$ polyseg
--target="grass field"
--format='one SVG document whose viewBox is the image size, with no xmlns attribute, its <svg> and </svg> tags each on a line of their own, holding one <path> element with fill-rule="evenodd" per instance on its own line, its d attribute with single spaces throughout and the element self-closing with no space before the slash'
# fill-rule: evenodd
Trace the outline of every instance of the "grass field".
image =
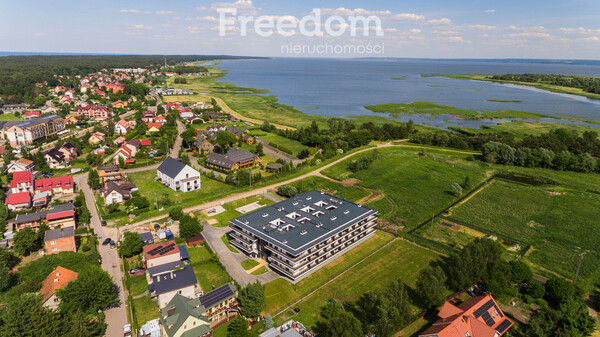
<svg viewBox="0 0 600 337">
<path fill-rule="evenodd" d="M 142 275 L 138 276 L 131 276 L 129 279 L 129 289 L 130 295 L 135 296 L 143 294 L 148 288 L 148 284 L 145 275 Z"/>
<path fill-rule="evenodd" d="M 299 282 L 295 285 L 284 279 L 280 278 L 266 284 L 265 295 L 266 293 L 266 305 L 265 312 L 274 315 L 303 296 L 309 293 L 337 275 L 346 270 L 371 253 L 384 245 L 394 238 L 381 232 L 377 232 L 374 236 L 322 268 Z"/>
<path fill-rule="evenodd" d="M 274 144 L 280 145 L 292 151 L 293 152 L 293 156 L 297 156 L 302 150 L 307 149 L 311 155 L 316 152 L 315 148 L 308 147 L 304 145 L 297 141 L 280 136 L 276 134 L 264 132 L 264 131 L 259 130 L 252 133 L 257 135 L 261 138 L 267 140 L 265 141 L 276 143 Z"/>
<path fill-rule="evenodd" d="M 269 271 L 268 270 L 265 266 L 263 266 L 250 273 L 252 275 L 261 275 Z"/>
<path fill-rule="evenodd" d="M 242 260 L 241 264 L 244 269 L 245 270 L 249 270 L 259 265 L 259 264 L 260 263 L 253 259 L 247 259 L 243 261 Z"/>
<path fill-rule="evenodd" d="M 314 189 L 326 192 L 348 200 L 354 202 L 356 202 L 368 196 L 370 192 L 361 188 L 350 186 L 345 186 L 339 183 L 320 177 L 309 177 L 296 182 L 289 184 L 301 190 L 309 190 Z"/>
<path fill-rule="evenodd" d="M 428 239 L 438 242 L 455 249 L 461 249 L 476 238 L 479 237 L 485 237 L 486 234 L 467 227 L 455 225 L 451 228 L 442 224 L 443 223 L 449 223 L 448 221 L 437 218 L 433 220 L 433 224 L 428 224 L 420 229 L 416 233 Z"/>
<path fill-rule="evenodd" d="M 511 122 L 500 122 L 498 125 L 488 126 L 479 129 L 456 126 L 449 126 L 449 129 L 469 133 L 509 133 L 515 135 L 516 139 L 521 139 L 526 135 L 540 135 L 548 132 L 554 129 L 561 128 L 565 128 L 570 130 L 574 130 L 581 134 L 586 131 L 593 131 L 598 132 L 598 128 L 590 126 L 576 125 L 561 124 L 545 122 L 535 122 L 513 121 Z"/>
<path fill-rule="evenodd" d="M 300 313 L 293 315 L 291 311 L 286 312 L 280 320 L 295 319 L 308 326 L 312 326 L 317 320 L 320 307 L 326 304 L 328 299 L 334 299 L 342 302 L 356 299 L 366 292 L 382 288 L 393 281 L 399 279 L 413 289 L 414 289 L 419 271 L 432 261 L 440 258 L 437 254 L 403 240 L 396 240 L 361 263 L 355 266 L 348 272 L 319 290 L 310 297 L 294 306 L 300 309 Z M 415 307 L 415 313 L 420 311 Z M 408 293 L 414 295 L 413 291 Z"/>
<path fill-rule="evenodd" d="M 384 197 L 371 201 L 366 205 L 379 211 L 381 218 L 406 225 L 410 229 L 450 205 L 457 198 L 450 193 L 451 183 L 462 183 L 468 175 L 474 186 L 483 181 L 489 174 L 481 163 L 475 161 L 471 162 L 461 158 L 461 154 L 443 155 L 429 149 L 427 157 L 419 155 L 418 148 L 411 149 L 401 148 L 378 149 L 378 157 L 368 169 L 352 173 L 346 169 L 349 160 L 360 158 L 358 156 L 340 163 L 323 171 L 325 175 L 339 180 L 354 178 L 359 180 L 358 185 L 383 192 Z M 363 156 L 371 156 L 370 151 Z"/>
<path fill-rule="evenodd" d="M 579 259 L 578 255 L 587 250 L 588 253 L 582 263 L 580 275 L 584 278 L 598 272 L 600 265 L 600 256 L 597 249 L 600 232 L 597 220 L 600 215 L 600 196 L 560 187 L 537 187 L 498 180 L 483 190 L 468 201 L 452 211 L 452 217 L 468 223 L 525 241 L 533 245 L 532 251 L 527 257 L 532 263 L 570 278 L 574 276 L 574 269 Z"/>
<path fill-rule="evenodd" d="M 158 318 L 159 314 L 159 307 L 157 302 L 151 299 L 147 296 L 143 296 L 133 300 L 132 303 L 135 311 L 135 315 L 137 319 L 138 326 L 142 326 L 144 324 L 148 321 Z"/>
<path fill-rule="evenodd" d="M 230 279 L 226 272 L 218 265 L 214 262 L 212 262 L 210 252 L 206 246 L 196 246 L 188 249 L 191 264 L 193 267 L 195 275 L 203 290 L 206 292 L 211 290 L 213 286 L 218 287 L 230 281 Z"/>
<path fill-rule="evenodd" d="M 17 117 L 13 114 L 15 113 L 6 112 L 8 113 L 0 113 L 0 121 L 18 121 L 23 120 L 19 117 Z"/>
<path fill-rule="evenodd" d="M 214 218 L 220 221 L 212 226 L 219 227 L 227 227 L 229 224 L 229 220 L 237 217 L 243 214 L 235 209 L 256 202 L 258 202 L 262 207 L 274 204 L 274 202 L 261 196 L 256 196 L 231 202 L 222 206 L 226 211 L 216 215 L 208 218 Z"/>
<path fill-rule="evenodd" d="M 364 106 L 373 112 L 386 113 L 398 118 L 400 115 L 425 114 L 437 115 L 446 114 L 454 115 L 466 120 L 492 119 L 505 118 L 539 119 L 543 117 L 555 118 L 552 116 L 513 110 L 498 110 L 490 111 L 486 110 L 478 111 L 466 109 L 461 109 L 456 107 L 440 105 L 425 101 L 416 101 L 408 104 L 402 103 L 388 103 Z"/>
</svg>

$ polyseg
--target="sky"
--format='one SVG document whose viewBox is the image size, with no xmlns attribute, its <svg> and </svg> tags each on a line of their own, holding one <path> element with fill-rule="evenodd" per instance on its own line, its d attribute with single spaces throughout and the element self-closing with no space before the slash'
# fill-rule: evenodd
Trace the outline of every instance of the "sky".
<svg viewBox="0 0 600 337">
<path fill-rule="evenodd" d="M 142 54 L 196 54 L 286 57 L 397 57 L 420 58 L 531 58 L 554 59 L 600 59 L 600 0 L 467 0 L 463 1 L 445 0 L 396 1 L 390 0 L 350 1 L 312 0 L 293 1 L 281 0 L 194 1 L 184 0 L 160 1 L 149 0 L 19 1 L 0 0 L 0 51 L 75 53 Z M 321 12 L 320 20 L 315 19 L 316 11 Z"/>
</svg>

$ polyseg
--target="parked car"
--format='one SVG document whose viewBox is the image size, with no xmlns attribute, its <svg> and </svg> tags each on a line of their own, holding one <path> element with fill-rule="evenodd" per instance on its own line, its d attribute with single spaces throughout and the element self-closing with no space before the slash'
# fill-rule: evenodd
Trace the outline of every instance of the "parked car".
<svg viewBox="0 0 600 337">
<path fill-rule="evenodd" d="M 132 328 L 131 324 L 127 324 L 123 326 L 124 333 L 124 337 L 131 337 L 132 335 Z"/>
<path fill-rule="evenodd" d="M 107 222 L 105 221 L 101 221 L 101 226 L 106 226 L 107 224 Z"/>
<path fill-rule="evenodd" d="M 143 270 L 142 268 L 138 268 L 136 267 L 129 270 L 130 275 L 131 274 L 133 274 L 138 271 Z"/>
<path fill-rule="evenodd" d="M 112 239 L 111 238 L 107 238 L 103 241 L 102 245 L 105 246 L 112 242 Z"/>
<path fill-rule="evenodd" d="M 48 174 L 44 174 L 45 179 L 46 178 L 50 178 L 49 177 L 53 176 L 53 173 L 46 173 Z"/>
<path fill-rule="evenodd" d="M 110 248 L 113 249 L 117 246 L 116 245 L 114 241 L 115 240 L 110 240 Z"/>
</svg>

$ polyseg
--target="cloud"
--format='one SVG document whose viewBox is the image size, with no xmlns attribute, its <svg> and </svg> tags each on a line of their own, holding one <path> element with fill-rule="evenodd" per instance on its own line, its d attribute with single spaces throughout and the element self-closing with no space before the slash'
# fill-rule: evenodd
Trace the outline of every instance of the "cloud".
<svg viewBox="0 0 600 337">
<path fill-rule="evenodd" d="M 253 15 L 257 15 L 258 11 L 253 4 L 252 0 L 238 0 L 232 3 L 228 2 L 219 2 L 213 3 L 209 9 L 209 11 L 216 12 L 220 9 L 226 9 L 224 8 L 230 9 L 232 8 L 237 9 L 237 15 L 247 15 L 245 16 Z"/>
<path fill-rule="evenodd" d="M 452 23 L 453 22 L 449 19 L 447 18 L 443 18 L 441 19 L 437 19 L 429 20 L 424 23 L 426 25 L 434 26 L 447 25 L 451 25 Z"/>
<path fill-rule="evenodd" d="M 141 24 L 136 24 L 138 25 L 133 25 L 129 26 L 133 29 L 140 30 L 151 30 L 152 28 L 152 26 L 149 26 Z"/>
<path fill-rule="evenodd" d="M 497 11 L 494 9 L 489 9 L 487 10 L 483 11 L 486 13 L 494 13 Z"/>
<path fill-rule="evenodd" d="M 392 14 L 392 12 L 388 10 L 369 10 L 361 8 L 350 9 L 341 7 L 335 9 L 329 8 L 325 8 L 321 9 L 321 14 L 326 15 L 354 16 L 361 15 L 365 16 L 378 15 L 383 15 L 387 16 Z"/>
<path fill-rule="evenodd" d="M 161 15 L 165 16 L 176 15 L 176 13 L 172 11 L 168 10 L 170 11 L 158 11 L 157 10 L 156 15 Z"/>
<path fill-rule="evenodd" d="M 411 28 L 409 32 L 411 33 L 415 33 L 416 34 L 421 33 L 421 29 L 413 28 L 412 30 Z"/>
<path fill-rule="evenodd" d="M 449 42 L 456 43 L 472 43 L 472 42 L 468 40 L 464 40 L 462 36 L 450 36 L 452 37 L 448 37 L 447 41 Z"/>
<path fill-rule="evenodd" d="M 48 34 L 44 33 L 39 32 L 32 35 L 35 37 L 46 37 L 47 35 Z"/>
<path fill-rule="evenodd" d="M 143 13 L 147 15 L 149 15 L 153 13 L 149 10 L 147 10 Z"/>
<path fill-rule="evenodd" d="M 215 22 L 219 21 L 216 17 L 210 16 L 204 16 L 202 17 L 197 17 L 196 19 L 200 21 L 206 21 Z"/>
<path fill-rule="evenodd" d="M 166 28 L 173 27 L 173 26 L 172 24 L 164 23 L 160 25 L 161 27 Z"/>
<path fill-rule="evenodd" d="M 587 42 L 600 42 L 600 38 L 596 36 L 590 36 L 592 37 L 583 38 L 580 40 Z"/>
<path fill-rule="evenodd" d="M 425 19 L 425 17 L 426 16 L 417 14 L 411 13 L 399 13 L 401 14 L 396 14 L 392 16 L 392 19 L 398 21 L 410 21 L 412 22 L 417 21 L 421 21 Z"/>
<path fill-rule="evenodd" d="M 196 7 L 195 10 L 201 11 L 205 11 L 208 9 L 204 6 L 200 6 L 202 7 Z"/>
<path fill-rule="evenodd" d="M 499 27 L 486 25 L 477 24 L 475 25 L 469 25 L 468 28 L 471 29 L 485 31 L 491 31 L 499 29 L 497 28 Z"/>
<path fill-rule="evenodd" d="M 515 37 L 534 38 L 547 38 L 551 37 L 551 35 L 546 33 L 538 32 L 525 32 L 523 33 L 519 33 L 509 34 L 510 37 Z"/>
<path fill-rule="evenodd" d="M 139 14 L 140 12 L 139 10 L 133 9 L 123 9 L 118 12 L 123 13 Z"/>
</svg>

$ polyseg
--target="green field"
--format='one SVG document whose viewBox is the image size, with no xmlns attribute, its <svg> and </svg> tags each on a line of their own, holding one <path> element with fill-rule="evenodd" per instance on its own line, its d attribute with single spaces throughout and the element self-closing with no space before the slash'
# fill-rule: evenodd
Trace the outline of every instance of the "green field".
<svg viewBox="0 0 600 337">
<path fill-rule="evenodd" d="M 305 192 L 313 189 L 323 191 L 353 202 L 357 202 L 365 197 L 369 196 L 370 192 L 359 187 L 345 186 L 337 182 L 320 177 L 309 177 L 289 184 Z"/>
<path fill-rule="evenodd" d="M 319 290 L 311 296 L 294 306 L 300 309 L 299 314 L 293 314 L 293 311 L 287 311 L 279 320 L 295 319 L 310 327 L 316 323 L 320 307 L 326 304 L 328 299 L 333 299 L 344 302 L 356 299 L 366 292 L 373 290 L 381 289 L 393 281 L 399 279 L 414 289 L 418 274 L 423 267 L 427 266 L 430 262 L 439 258 L 437 254 L 425 249 L 421 248 L 403 240 L 396 240 L 361 263 L 356 265 L 343 275 Z M 419 311 L 416 307 L 415 313 Z M 418 300 L 413 297 L 413 301 Z"/>
<path fill-rule="evenodd" d="M 261 138 L 267 140 L 265 141 L 276 143 L 274 144 L 280 145 L 292 151 L 294 156 L 298 156 L 301 151 L 305 149 L 309 150 L 311 155 L 316 152 L 315 148 L 308 147 L 304 145 L 297 141 L 280 136 L 276 134 L 264 132 L 264 131 L 259 130 L 252 133 L 257 135 Z"/>
<path fill-rule="evenodd" d="M 259 262 L 253 259 L 247 259 L 243 261 L 242 260 L 241 264 L 244 269 L 245 270 L 249 270 L 259 265 Z"/>
<path fill-rule="evenodd" d="M 598 221 L 600 214 L 600 196 L 571 189 L 558 187 L 537 187 L 500 180 L 496 180 L 468 201 L 452 211 L 452 217 L 483 228 L 524 241 L 533 245 L 532 252 L 526 257 L 534 264 L 550 270 L 568 278 L 572 278 L 581 252 L 588 252 L 581 266 L 580 276 L 584 278 L 598 273 L 600 266 L 600 256 L 598 252 L 598 239 L 600 232 Z"/>
<path fill-rule="evenodd" d="M 6 112 L 8 113 L 1 113 L 1 110 L 0 112 L 0 121 L 18 121 L 23 120 L 19 117 L 17 117 L 13 114 L 15 113 Z"/>
<path fill-rule="evenodd" d="M 129 292 L 131 296 L 135 296 L 143 294 L 148 288 L 148 284 L 145 275 L 142 275 L 138 276 L 133 276 L 129 277 Z"/>
<path fill-rule="evenodd" d="M 187 248 L 190 255 L 190 261 L 197 279 L 205 293 L 211 290 L 213 286 L 218 287 L 231 281 L 226 272 L 216 263 L 211 260 L 211 254 L 206 246 L 198 246 L 191 248 Z"/>
<path fill-rule="evenodd" d="M 418 230 L 415 233 L 427 239 L 435 241 L 455 249 L 461 249 L 477 237 L 485 237 L 486 234 L 464 226 L 455 225 L 451 228 L 444 224 L 451 223 L 448 221 L 437 218 L 431 223 L 429 223 Z"/>
<path fill-rule="evenodd" d="M 394 117 L 398 117 L 402 115 L 421 114 L 439 115 L 446 114 L 454 115 L 466 120 L 492 119 L 507 118 L 539 119 L 545 117 L 556 118 L 552 116 L 522 111 L 510 110 L 498 110 L 490 111 L 486 110 L 478 111 L 466 109 L 462 109 L 450 106 L 440 105 L 425 101 L 416 101 L 408 104 L 402 103 L 388 103 L 373 105 L 367 105 L 365 108 L 378 113 L 388 113 Z"/>
<path fill-rule="evenodd" d="M 143 296 L 133 300 L 132 303 L 135 313 L 137 320 L 138 326 L 141 326 L 147 322 L 154 319 L 158 318 L 159 314 L 159 307 L 157 302 L 151 299 L 147 296 Z"/>
<path fill-rule="evenodd" d="M 467 175 L 475 186 L 490 175 L 481 163 L 476 161 L 471 162 L 461 159 L 465 155 L 459 154 L 445 155 L 443 151 L 427 150 L 428 156 L 419 156 L 418 147 L 413 149 L 403 148 L 387 148 L 378 150 L 378 157 L 368 169 L 352 173 L 347 170 L 347 163 L 358 156 L 340 163 L 323 171 L 325 175 L 340 180 L 350 178 L 359 179 L 357 185 L 383 192 L 384 196 L 368 203 L 367 206 L 379 210 L 381 218 L 412 228 L 448 206 L 457 198 L 450 193 L 451 183 L 462 183 Z M 360 155 L 371 156 L 370 151 Z"/>
<path fill-rule="evenodd" d="M 393 239 L 392 237 L 381 232 L 376 232 L 375 236 L 370 238 L 361 244 L 294 285 L 285 279 L 279 278 L 266 284 L 265 288 L 266 298 L 266 307 L 264 311 L 273 315 L 277 313 L 312 291 L 357 263 L 359 261 L 367 256 Z"/>
<path fill-rule="evenodd" d="M 250 273 L 252 275 L 261 275 L 269 271 L 268 270 L 265 266 L 263 266 Z"/>
<path fill-rule="evenodd" d="M 218 227 L 227 227 L 229 224 L 229 220 L 238 217 L 243 214 L 235 209 L 252 203 L 257 202 L 263 207 L 274 204 L 274 202 L 261 196 L 256 196 L 231 202 L 222 206 L 226 211 L 214 216 L 207 216 L 202 212 L 200 216 L 204 218 L 214 218 L 218 220 L 217 224 L 213 224 L 213 226 Z"/>
<path fill-rule="evenodd" d="M 554 129 L 561 128 L 565 128 L 570 130 L 574 130 L 581 134 L 586 131 L 591 131 L 598 132 L 599 129 L 591 126 L 573 125 L 542 122 L 511 121 L 513 122 L 501 122 L 496 125 L 483 127 L 479 129 L 469 128 L 457 126 L 449 126 L 449 129 L 467 133 L 509 133 L 514 135 L 516 139 L 521 139 L 528 135 L 534 135 L 538 136 L 542 134 L 545 134 Z"/>
</svg>

